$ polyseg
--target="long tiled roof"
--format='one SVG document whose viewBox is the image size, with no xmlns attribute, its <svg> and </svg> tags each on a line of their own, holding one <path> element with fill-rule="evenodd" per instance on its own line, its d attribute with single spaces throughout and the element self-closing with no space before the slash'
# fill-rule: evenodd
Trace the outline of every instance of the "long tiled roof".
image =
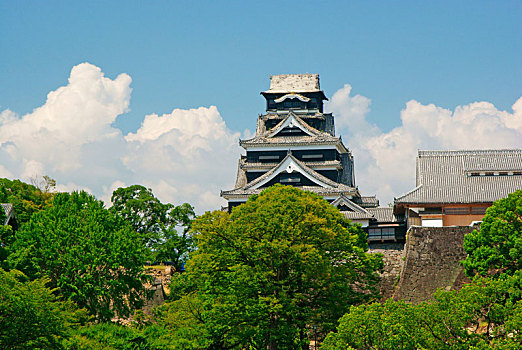
<svg viewBox="0 0 522 350">
<path fill-rule="evenodd" d="M 459 151 L 419 151 L 417 159 L 417 187 L 405 194 L 395 199 L 395 203 L 425 204 L 430 203 L 489 203 L 504 197 L 516 190 L 522 189 L 522 149 L 514 149 L 510 150 L 481 150 Z"/>
<path fill-rule="evenodd" d="M 303 162 L 308 166 L 314 169 L 319 168 L 341 168 L 342 166 L 341 162 L 337 160 L 317 161 L 309 161 Z M 279 164 L 279 162 L 269 163 L 253 162 L 249 162 L 244 159 L 242 159 L 239 166 L 243 169 L 270 169 Z"/>
<path fill-rule="evenodd" d="M 310 145 L 329 144 L 334 145 L 339 144 L 342 142 L 340 137 L 335 137 L 325 133 L 317 136 L 285 136 L 275 137 L 257 136 L 251 139 L 245 140 L 240 140 L 240 146 L 261 145 L 266 146 L 289 145 L 299 145 L 303 144 Z"/>
<path fill-rule="evenodd" d="M 372 219 L 373 215 L 371 214 L 365 209 L 356 204 L 344 195 L 342 195 L 332 202 L 331 205 L 341 209 L 344 205 L 351 210 L 348 211 L 340 211 L 349 219 Z"/>
<path fill-rule="evenodd" d="M 347 218 L 351 220 L 368 220 L 368 218 L 371 222 L 386 223 L 397 223 L 404 222 L 404 215 L 395 215 L 393 212 L 393 208 L 389 208 L 366 208 L 365 212 L 357 211 L 341 211 L 342 214 Z"/>
<path fill-rule="evenodd" d="M 346 186 L 339 188 L 326 188 L 318 186 L 300 186 L 299 189 L 312 192 L 324 197 L 331 196 L 337 196 L 341 194 L 350 194 L 354 195 L 358 194 L 357 190 L 353 188 Z M 247 197 L 254 194 L 258 194 L 266 188 L 248 189 L 241 188 L 237 188 L 233 190 L 221 191 L 221 196 L 225 198 Z"/>
<path fill-rule="evenodd" d="M 380 208 L 367 208 L 367 211 L 372 214 L 375 219 L 379 222 L 402 222 L 404 217 L 402 216 L 404 215 L 398 215 L 394 214 L 394 212 L 393 207 L 384 207 Z"/>
<path fill-rule="evenodd" d="M 366 208 L 377 207 L 379 204 L 379 202 L 376 196 L 362 196 L 357 198 L 356 199 L 355 197 L 354 202 L 364 208 Z"/>
</svg>

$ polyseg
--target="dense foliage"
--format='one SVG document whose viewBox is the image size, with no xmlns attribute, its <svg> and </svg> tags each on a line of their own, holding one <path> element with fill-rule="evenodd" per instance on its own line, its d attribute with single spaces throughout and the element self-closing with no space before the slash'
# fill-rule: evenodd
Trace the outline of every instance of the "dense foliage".
<svg viewBox="0 0 522 350">
<path fill-rule="evenodd" d="M 353 226 L 338 211 L 317 195 L 291 187 L 276 185 L 249 199 L 246 203 L 234 209 L 231 215 L 218 211 L 201 216 L 192 224 L 197 236 L 197 250 L 191 255 L 184 278 L 193 289 L 194 295 L 186 295 L 179 301 L 180 306 L 171 308 L 172 312 L 186 312 L 189 301 L 199 306 L 197 315 L 193 314 L 193 321 L 185 330 L 196 331 L 206 335 L 210 341 L 209 348 L 307 348 L 312 330 L 323 331 L 333 329 L 338 318 L 347 311 L 348 307 L 371 299 L 377 295 L 375 285 L 378 280 L 377 271 L 382 265 L 381 256 L 366 254 L 366 236 L 359 226 Z"/>
<path fill-rule="evenodd" d="M 342 317 L 336 333 L 329 334 L 321 348 L 326 350 L 357 349 L 363 350 L 368 349 L 412 349 L 488 349 L 492 348 L 505 349 L 519 349 L 522 339 L 520 332 L 522 328 L 522 272 L 512 276 L 497 280 L 478 278 L 472 283 L 464 286 L 460 292 L 439 290 L 434 296 L 434 301 L 413 305 L 400 301 L 387 300 L 385 304 L 377 303 L 352 307 L 349 313 Z"/>
<path fill-rule="evenodd" d="M 13 204 L 14 220 L 10 220 L 9 225 L 3 226 L 6 217 L 4 210 L 0 209 L 0 267 L 5 269 L 9 268 L 6 261 L 11 245 L 14 240 L 14 234 L 21 224 L 26 223 L 34 213 L 44 209 L 49 205 L 53 195 L 51 192 L 55 185 L 55 181 L 48 176 L 44 176 L 42 180 L 39 184 L 41 188 L 23 182 L 19 180 L 11 180 L 4 178 L 0 178 L 0 203 Z"/>
<path fill-rule="evenodd" d="M 30 218 L 32 214 L 43 209 L 48 206 L 50 201 L 52 198 L 51 187 L 46 186 L 42 189 L 32 185 L 23 182 L 19 180 L 11 180 L 4 178 L 0 178 L 0 203 L 9 203 L 13 204 L 16 215 L 16 218 L 19 224 L 27 222 Z M 46 176 L 47 182 L 53 183 L 55 181 Z"/>
<path fill-rule="evenodd" d="M 139 185 L 134 185 L 124 188 L 119 188 L 114 191 L 111 199 L 113 203 L 111 210 L 119 215 L 130 224 L 138 232 L 147 248 L 147 259 L 151 261 L 172 263 L 179 272 L 193 247 L 193 241 L 189 233 L 190 226 L 195 216 L 193 207 L 186 203 L 178 206 L 161 203 L 153 194 L 151 190 Z M 176 227 L 181 228 L 181 233 L 177 232 Z"/>
<path fill-rule="evenodd" d="M 84 192 L 51 194 L 48 189 L 55 183 L 47 177 L 39 187 L 0 178 L 0 202 L 13 202 L 21 227 L 0 226 L 0 262 L 14 270 L 6 272 L 0 268 L 0 349 L 154 350 L 175 349 L 307 349 L 310 340 L 320 340 L 329 332 L 321 349 L 519 349 L 522 343 L 522 284 L 521 255 L 522 191 L 518 191 L 489 208 L 480 229 L 465 237 L 465 248 L 469 255 L 464 263 L 467 273 L 475 279 L 458 291 L 437 291 L 433 301 L 413 305 L 400 301 L 375 302 L 377 274 L 382 265 L 380 256 L 367 254 L 366 236 L 359 226 L 353 226 L 333 207 L 316 195 L 290 187 L 274 186 L 228 213 L 219 211 L 205 214 L 192 223 L 194 212 L 190 205 L 162 204 L 149 189 L 137 185 L 119 189 L 113 195 L 114 206 L 108 210 L 92 196 Z M 187 272 L 172 275 L 170 302 L 154 310 L 153 316 L 144 317 L 140 308 L 144 295 L 143 283 L 149 280 L 143 268 L 144 260 L 173 261 L 178 270 L 189 253 Z M 135 314 L 130 326 L 108 322 L 116 313 L 120 316 Z M 192 248 L 195 237 L 197 249 Z"/>
<path fill-rule="evenodd" d="M 469 256 L 462 262 L 469 276 L 475 276 L 473 282 L 464 286 L 459 292 L 439 290 L 434 296 L 434 301 L 422 303 L 414 306 L 400 301 L 389 300 L 384 304 L 377 303 L 352 307 L 348 313 L 342 317 L 336 333 L 329 334 L 321 349 L 396 349 L 520 349 L 522 344 L 522 272 L 521 268 L 522 236 L 522 191 L 517 191 L 504 199 L 497 201 L 487 211 L 479 230 L 465 236 L 464 246 Z"/>
<path fill-rule="evenodd" d="M 46 287 L 47 279 L 37 279 L 29 282 L 21 272 L 14 270 L 7 272 L 0 268 L 0 349 L 61 349 L 62 341 L 68 337 L 72 326 L 85 315 L 70 302 L 58 302 L 52 290 Z"/>
<path fill-rule="evenodd" d="M 104 208 L 103 203 L 85 192 L 73 192 L 73 194 L 61 193 L 55 195 L 51 206 L 34 214 L 31 218 L 17 233 L 9 259 L 11 266 L 23 271 L 31 278 L 48 277 L 52 288 L 58 287 L 62 297 L 73 301 L 87 310 L 101 320 L 107 320 L 114 316 L 114 312 L 121 316 L 129 315 L 131 310 L 141 305 L 143 297 L 143 283 L 147 278 L 144 269 L 143 245 L 136 233 L 123 219 Z"/>
<path fill-rule="evenodd" d="M 487 211 L 479 230 L 477 230 L 465 236 L 464 243 L 464 247 L 468 255 L 463 264 L 469 277 L 478 274 L 484 276 L 489 275 L 491 276 L 506 273 L 511 274 L 522 269 L 522 189 L 511 194 L 506 198 L 496 201 Z"/>
</svg>

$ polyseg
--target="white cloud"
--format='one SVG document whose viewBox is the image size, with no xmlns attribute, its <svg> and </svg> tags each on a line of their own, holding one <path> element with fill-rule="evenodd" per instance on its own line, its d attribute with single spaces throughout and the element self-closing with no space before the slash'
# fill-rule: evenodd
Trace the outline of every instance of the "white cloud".
<svg viewBox="0 0 522 350">
<path fill-rule="evenodd" d="M 370 100 L 358 95 L 350 97 L 351 85 L 346 85 L 332 96 L 332 100 L 327 106 L 334 114 L 346 144 L 352 150 L 355 160 L 356 181 L 363 194 L 377 194 L 382 206 L 392 202 L 394 198 L 414 188 L 415 180 L 415 158 L 419 149 L 449 150 L 454 149 L 479 149 L 518 148 L 522 147 L 522 98 L 518 99 L 513 106 L 513 113 L 499 110 L 490 102 L 477 102 L 458 107 L 453 111 L 432 104 L 424 105 L 414 100 L 407 102 L 405 107 L 401 112 L 401 125 L 386 133 L 380 131 L 378 127 L 367 122 L 366 115 L 369 110 Z"/>
<path fill-rule="evenodd" d="M 230 130 L 215 106 L 185 110 L 175 109 L 170 113 L 162 115 L 151 114 L 146 116 L 138 130 L 125 136 L 111 124 L 128 110 L 131 94 L 131 78 L 123 73 L 114 79 L 106 78 L 100 68 L 83 62 L 72 69 L 68 84 L 49 93 L 45 104 L 28 114 L 20 116 L 9 110 L 0 111 L 0 176 L 27 180 L 35 175 L 48 175 L 57 180 L 59 190 L 85 189 L 107 202 L 113 190 L 120 186 L 140 184 L 150 188 L 160 200 L 177 204 L 187 202 L 195 205 L 198 212 L 219 208 L 223 202 L 219 196 L 220 190 L 233 188 L 238 158 L 241 153 L 238 143 L 239 133 Z M 401 112 L 402 125 L 386 133 L 366 120 L 372 102 L 369 98 L 358 95 L 352 96 L 352 86 L 346 85 L 333 95 L 327 106 L 335 115 L 337 128 L 355 157 L 356 181 L 363 194 L 377 194 L 383 205 L 414 186 L 416 149 L 505 148 L 522 147 L 522 97 L 513 106 L 513 112 L 501 111 L 489 102 L 478 102 L 458 107 L 453 111 L 432 105 L 424 105 L 412 99 Z M 252 133 L 248 130 L 244 130 L 245 138 Z"/>
<path fill-rule="evenodd" d="M 238 141 L 239 133 L 234 133 L 227 128 L 225 123 L 215 105 L 208 108 L 202 107 L 196 109 L 184 110 L 175 109 L 171 113 L 160 116 L 154 115 L 148 115 L 136 133 L 130 133 L 125 137 L 132 151 L 125 156 L 124 163 L 133 173 L 135 178 L 138 182 L 157 190 L 158 197 L 167 200 L 172 200 L 176 198 L 188 198 L 201 209 L 218 209 L 222 202 L 219 196 L 220 190 L 232 187 L 236 171 L 235 167 L 239 153 Z"/>
<path fill-rule="evenodd" d="M 111 126 L 118 116 L 128 111 L 131 93 L 131 78 L 126 74 L 121 74 L 114 79 L 106 78 L 100 68 L 85 62 L 72 68 L 68 84 L 49 93 L 44 105 L 21 117 L 9 110 L 0 112 L 0 175 L 27 180 L 35 175 L 48 175 L 56 179 L 60 190 L 87 189 L 107 202 L 115 188 L 127 184 L 141 184 L 152 189 L 161 200 L 174 203 L 189 202 L 199 211 L 220 208 L 219 190 L 233 186 L 238 151 L 237 141 L 239 134 L 230 131 L 215 106 L 186 110 L 175 109 L 172 113 L 161 116 L 153 114 L 146 116 L 139 130 L 124 137 L 119 129 Z"/>
</svg>

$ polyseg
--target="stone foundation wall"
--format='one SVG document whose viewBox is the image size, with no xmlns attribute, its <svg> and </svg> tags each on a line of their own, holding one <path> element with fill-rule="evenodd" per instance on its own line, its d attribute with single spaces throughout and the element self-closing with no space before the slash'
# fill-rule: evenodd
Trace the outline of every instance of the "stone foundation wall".
<svg viewBox="0 0 522 350">
<path fill-rule="evenodd" d="M 381 282 L 380 289 L 383 301 L 393 296 L 394 291 L 399 279 L 400 274 L 404 264 L 404 243 L 378 243 L 373 242 L 369 244 L 368 253 L 379 253 L 383 255 L 384 268 L 381 274 Z"/>
<path fill-rule="evenodd" d="M 478 227 L 461 226 L 449 227 L 423 227 L 413 226 L 408 230 L 404 253 L 404 263 L 400 275 L 400 279 L 395 289 L 393 296 L 395 300 L 403 299 L 414 304 L 431 299 L 433 294 L 437 289 L 442 288 L 447 290 L 460 288 L 463 283 L 468 281 L 464 274 L 460 262 L 466 258 L 466 254 L 463 248 L 463 237 Z"/>
</svg>

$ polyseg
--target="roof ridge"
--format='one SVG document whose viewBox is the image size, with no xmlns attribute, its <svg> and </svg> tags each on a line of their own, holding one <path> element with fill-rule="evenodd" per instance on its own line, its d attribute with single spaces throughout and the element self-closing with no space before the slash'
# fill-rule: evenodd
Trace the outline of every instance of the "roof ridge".
<svg viewBox="0 0 522 350">
<path fill-rule="evenodd" d="M 420 189 L 423 185 L 424 184 L 420 184 L 413 189 L 409 191 L 398 197 L 394 198 L 394 201 L 397 201 L 407 196 Z"/>
<path fill-rule="evenodd" d="M 503 153 L 507 154 L 514 153 L 522 153 L 522 149 L 476 149 L 472 150 L 418 150 L 418 157 L 425 156 L 440 156 L 449 155 L 453 156 L 458 155 L 485 154 L 496 154 Z"/>
</svg>

